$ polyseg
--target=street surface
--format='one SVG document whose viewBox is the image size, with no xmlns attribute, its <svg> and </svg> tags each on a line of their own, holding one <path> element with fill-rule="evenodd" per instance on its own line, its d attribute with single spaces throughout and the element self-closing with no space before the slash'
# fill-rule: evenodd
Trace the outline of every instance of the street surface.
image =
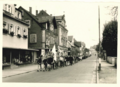
<svg viewBox="0 0 120 87">
<path fill-rule="evenodd" d="M 39 72 L 35 71 L 28 73 L 23 74 L 10 77 L 4 78 L 3 77 L 3 82 L 20 82 L 27 83 L 25 82 L 40 83 L 84 83 L 82 84 L 86 83 L 95 84 L 96 82 L 96 56 L 93 55 L 93 56 L 87 58 L 82 60 L 83 61 L 78 61 L 80 62 L 73 64 L 71 67 L 70 65 L 65 67 L 59 68 L 57 70 L 53 70 L 44 72 Z"/>
</svg>

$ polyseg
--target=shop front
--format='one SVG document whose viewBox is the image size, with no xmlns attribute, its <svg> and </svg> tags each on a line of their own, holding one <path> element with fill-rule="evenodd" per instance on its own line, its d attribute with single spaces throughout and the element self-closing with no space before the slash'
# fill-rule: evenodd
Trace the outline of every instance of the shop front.
<svg viewBox="0 0 120 87">
<path fill-rule="evenodd" d="M 3 69 L 7 67 L 9 67 L 9 68 L 13 66 L 18 66 L 28 64 L 34 63 L 35 61 L 36 56 L 37 58 L 37 51 L 39 50 L 31 49 L 17 49 L 3 48 L 3 64 L 2 62 L 3 66 L 2 64 L 3 68 Z"/>
</svg>

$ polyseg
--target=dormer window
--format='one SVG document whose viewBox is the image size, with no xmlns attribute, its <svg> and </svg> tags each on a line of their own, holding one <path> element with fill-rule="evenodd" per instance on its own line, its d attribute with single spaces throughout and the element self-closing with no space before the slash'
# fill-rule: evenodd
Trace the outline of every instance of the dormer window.
<svg viewBox="0 0 120 87">
<path fill-rule="evenodd" d="M 8 12 L 12 13 L 12 9 L 10 5 L 8 5 Z"/>
</svg>

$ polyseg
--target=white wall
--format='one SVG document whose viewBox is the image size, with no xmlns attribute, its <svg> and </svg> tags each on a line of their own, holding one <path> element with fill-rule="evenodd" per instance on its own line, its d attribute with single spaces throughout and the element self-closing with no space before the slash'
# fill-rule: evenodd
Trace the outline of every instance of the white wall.
<svg viewBox="0 0 120 87">
<path fill-rule="evenodd" d="M 28 46 L 28 38 L 24 39 L 26 38 L 23 38 L 23 33 L 20 39 L 19 37 L 18 39 L 17 35 L 13 36 L 13 37 L 8 34 L 4 35 L 3 33 L 3 47 L 16 48 L 26 48 L 27 50 Z M 28 37 L 28 29 L 27 25 L 25 25 L 12 19 L 6 18 L 8 17 L 3 17 L 3 21 L 4 21 L 11 24 L 11 23 L 15 26 L 19 26 L 23 28 L 25 28 L 27 33 L 26 33 Z M 22 31 L 21 30 L 21 32 L 22 32 Z"/>
</svg>

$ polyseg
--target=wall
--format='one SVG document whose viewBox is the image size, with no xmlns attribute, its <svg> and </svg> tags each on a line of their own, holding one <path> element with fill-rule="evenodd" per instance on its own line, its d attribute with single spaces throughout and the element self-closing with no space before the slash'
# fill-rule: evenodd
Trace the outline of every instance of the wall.
<svg viewBox="0 0 120 87">
<path fill-rule="evenodd" d="M 41 27 L 36 23 L 37 22 L 33 20 L 31 16 L 29 16 L 24 10 L 24 14 L 23 18 L 26 20 L 30 20 L 31 24 L 31 26 L 28 30 L 28 47 L 31 48 L 35 48 L 42 47 L 42 42 L 41 44 L 42 40 L 42 38 Z M 37 43 L 30 43 L 30 34 L 37 34 Z M 20 9 L 22 10 L 21 7 Z"/>
<path fill-rule="evenodd" d="M 13 37 L 7 34 L 8 35 L 4 35 L 3 33 L 3 47 L 16 48 L 28 48 L 28 38 L 24 39 L 23 36 L 20 38 L 17 37 L 17 35 L 13 36 Z M 28 32 L 28 30 L 27 25 L 21 24 L 23 23 L 18 22 L 13 19 L 11 19 L 7 17 L 3 17 L 3 21 L 7 21 L 6 22 L 11 24 L 11 23 L 15 26 L 19 26 L 26 29 L 26 32 Z M 27 34 L 28 36 L 28 33 Z"/>
</svg>

